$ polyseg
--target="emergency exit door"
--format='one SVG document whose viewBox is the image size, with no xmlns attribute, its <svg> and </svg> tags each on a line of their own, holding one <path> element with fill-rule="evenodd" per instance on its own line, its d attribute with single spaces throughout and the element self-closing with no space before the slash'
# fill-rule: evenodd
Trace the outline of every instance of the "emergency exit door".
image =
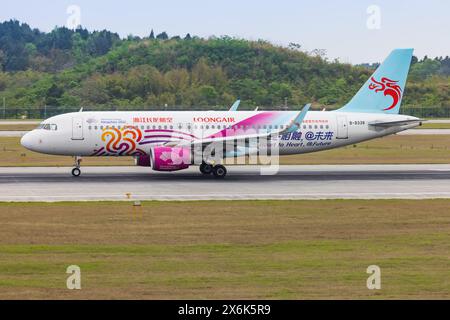
<svg viewBox="0 0 450 320">
<path fill-rule="evenodd" d="M 345 116 L 338 116 L 337 119 L 337 134 L 336 138 L 339 139 L 348 139 L 348 126 L 347 117 Z"/>
<path fill-rule="evenodd" d="M 77 117 L 72 119 L 72 140 L 82 140 L 84 139 L 83 132 L 83 119 Z"/>
</svg>

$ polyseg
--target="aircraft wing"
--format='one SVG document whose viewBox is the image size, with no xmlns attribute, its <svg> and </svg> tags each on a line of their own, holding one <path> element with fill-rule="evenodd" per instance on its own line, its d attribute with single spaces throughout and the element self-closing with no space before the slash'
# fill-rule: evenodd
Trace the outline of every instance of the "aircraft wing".
<svg viewBox="0 0 450 320">
<path fill-rule="evenodd" d="M 282 129 L 275 131 L 260 133 L 228 136 L 213 138 L 198 139 L 185 142 L 169 142 L 165 144 L 165 146 L 190 147 L 202 146 L 203 148 L 209 145 L 217 143 L 224 144 L 222 143 L 243 141 L 247 146 L 249 139 L 261 138 L 265 138 L 269 139 L 274 136 L 278 136 L 283 134 L 292 132 L 298 130 L 306 115 L 310 107 L 310 103 L 301 110 L 295 118 Z"/>
<path fill-rule="evenodd" d="M 229 110 L 230 111 L 237 111 L 238 108 L 240 104 L 240 100 L 236 100 Z"/>
<path fill-rule="evenodd" d="M 301 128 L 300 127 L 305 117 L 311 106 L 311 104 L 308 104 L 304 106 L 304 107 L 294 120 L 292 122 L 288 128 L 286 132 L 282 132 L 285 133 L 287 133 L 296 131 Z"/>
</svg>

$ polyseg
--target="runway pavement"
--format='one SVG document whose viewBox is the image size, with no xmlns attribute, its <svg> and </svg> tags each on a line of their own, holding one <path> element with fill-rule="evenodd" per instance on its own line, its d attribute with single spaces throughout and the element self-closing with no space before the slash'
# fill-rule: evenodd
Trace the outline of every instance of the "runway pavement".
<svg viewBox="0 0 450 320">
<path fill-rule="evenodd" d="M 408 130 L 397 133 L 397 134 L 402 135 L 450 135 L 450 129 L 410 129 L 412 130 Z"/>
<path fill-rule="evenodd" d="M 0 131 L 0 137 L 21 137 L 29 131 Z"/>
<path fill-rule="evenodd" d="M 192 167 L 185 171 L 169 173 L 159 173 L 143 167 L 82 167 L 82 176 L 75 178 L 70 175 L 71 168 L 12 168 L 0 167 L 0 201 L 51 201 L 126 200 L 207 200 L 216 199 L 227 200 L 250 199 L 389 199 L 393 198 L 410 199 L 450 198 L 450 165 L 322 165 L 318 166 L 282 166 L 277 175 L 261 175 L 259 166 L 228 166 L 228 176 L 223 180 L 218 180 L 210 176 L 202 176 L 198 171 L 198 167 Z"/>
<path fill-rule="evenodd" d="M 445 124 L 450 123 L 450 119 L 434 119 L 432 120 L 427 120 L 426 123 L 442 124 Z"/>
</svg>

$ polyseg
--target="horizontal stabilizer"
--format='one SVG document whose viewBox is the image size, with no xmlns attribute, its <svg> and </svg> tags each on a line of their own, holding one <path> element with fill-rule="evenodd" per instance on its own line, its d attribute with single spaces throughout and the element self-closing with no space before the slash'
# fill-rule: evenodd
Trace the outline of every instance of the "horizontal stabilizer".
<svg viewBox="0 0 450 320">
<path fill-rule="evenodd" d="M 384 127 L 388 127 L 399 126 L 408 125 L 413 123 L 422 122 L 426 120 L 418 119 L 412 119 L 410 120 L 391 121 L 387 122 L 377 122 L 377 121 L 369 123 L 370 126 Z"/>
</svg>

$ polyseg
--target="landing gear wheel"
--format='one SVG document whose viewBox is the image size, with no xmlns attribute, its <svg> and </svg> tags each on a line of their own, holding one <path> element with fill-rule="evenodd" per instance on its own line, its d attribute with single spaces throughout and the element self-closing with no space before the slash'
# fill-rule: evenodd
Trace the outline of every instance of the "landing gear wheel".
<svg viewBox="0 0 450 320">
<path fill-rule="evenodd" d="M 73 168 L 72 171 L 72 175 L 75 177 L 77 177 L 81 175 L 81 170 L 78 168 Z"/>
<path fill-rule="evenodd" d="M 215 165 L 213 169 L 213 173 L 216 178 L 224 178 L 226 176 L 227 172 L 225 166 L 221 165 Z"/>
<path fill-rule="evenodd" d="M 208 175 L 212 173 L 213 171 L 213 166 L 209 164 L 205 163 L 202 163 L 200 166 L 200 172 L 203 174 Z"/>
</svg>

